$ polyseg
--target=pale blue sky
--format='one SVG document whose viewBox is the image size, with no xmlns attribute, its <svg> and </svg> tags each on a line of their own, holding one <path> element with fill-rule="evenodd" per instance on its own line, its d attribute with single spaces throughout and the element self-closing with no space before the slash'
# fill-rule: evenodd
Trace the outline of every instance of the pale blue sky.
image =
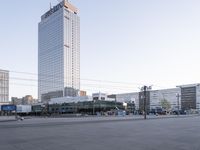
<svg viewBox="0 0 200 150">
<path fill-rule="evenodd" d="M 180 84 L 196 83 L 200 82 L 200 73 L 199 69 L 200 59 L 200 0 L 104 0 L 70 0 L 79 10 L 79 15 L 81 19 L 81 79 L 90 79 L 103 80 L 100 82 L 94 82 L 86 80 L 82 80 L 82 89 L 86 89 L 91 92 L 103 91 L 104 92 L 130 92 L 130 86 L 135 92 L 140 85 L 144 84 L 153 84 L 155 89 L 160 88 L 174 87 Z M 0 28 L 0 68 L 15 71 L 37 73 L 37 25 L 40 20 L 40 16 L 49 9 L 49 1 L 53 5 L 57 3 L 57 0 L 26 0 L 14 1 L 2 0 L 0 7 L 0 17 L 1 21 Z M 10 96 L 23 96 L 27 94 L 31 94 L 37 97 L 37 84 L 36 80 L 30 81 L 19 80 L 14 78 L 38 79 L 36 75 L 22 74 L 11 72 Z M 141 84 L 121 85 L 114 83 L 102 82 L 105 80 L 117 82 L 137 83 Z M 36 85 L 34 86 L 26 86 L 28 85 Z"/>
</svg>

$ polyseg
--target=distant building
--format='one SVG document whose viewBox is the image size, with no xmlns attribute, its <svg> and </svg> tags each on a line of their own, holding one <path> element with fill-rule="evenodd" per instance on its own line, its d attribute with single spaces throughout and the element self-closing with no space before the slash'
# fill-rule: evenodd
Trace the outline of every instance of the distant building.
<svg viewBox="0 0 200 150">
<path fill-rule="evenodd" d="M 9 71 L 5 70 L 1 70 L 0 68 L 0 102 L 9 102 Z"/>
<path fill-rule="evenodd" d="M 53 92 L 49 92 L 47 93 L 41 94 L 41 98 L 43 103 L 48 103 L 52 98 L 56 98 L 63 97 L 63 91 L 51 91 Z"/>
<path fill-rule="evenodd" d="M 66 97 L 52 98 L 49 102 L 49 104 L 59 104 L 70 103 L 74 103 L 88 101 L 92 101 L 92 97 L 90 96 L 80 96 L 76 97 Z"/>
<path fill-rule="evenodd" d="M 87 92 L 86 91 L 82 91 L 81 89 L 80 94 L 80 96 L 87 96 Z"/>
<path fill-rule="evenodd" d="M 112 99 L 112 97 L 108 97 L 106 93 L 102 93 L 100 92 L 98 93 L 94 93 L 92 94 L 92 98 L 93 100 L 97 100 L 106 101 L 104 100 L 109 101 L 113 101 L 117 100 L 113 97 Z"/>
<path fill-rule="evenodd" d="M 78 14 L 77 9 L 66 0 L 62 0 L 61 2 L 52 8 L 43 15 L 41 16 L 41 20 L 38 26 L 38 91 L 39 99 L 43 102 L 48 102 L 51 98 L 64 97 L 68 96 L 73 97 L 77 97 L 80 89 L 80 20 Z"/>
<path fill-rule="evenodd" d="M 113 98 L 108 98 L 106 94 L 104 93 L 94 93 L 93 96 L 83 96 L 71 97 L 67 97 L 51 98 L 50 101 L 47 103 L 52 104 L 56 104 L 71 103 L 83 102 L 92 101 L 113 101 L 114 103 L 115 99 Z"/>
<path fill-rule="evenodd" d="M 38 102 L 38 100 L 33 98 L 31 95 L 26 95 L 26 96 L 21 98 L 13 97 L 11 98 L 12 104 L 19 105 L 30 105 L 34 104 Z"/>
<path fill-rule="evenodd" d="M 178 86 L 175 88 L 167 89 L 155 90 L 151 90 L 147 92 L 147 96 L 146 100 L 147 106 L 147 110 L 149 111 L 153 109 L 162 108 L 161 102 L 164 100 L 168 102 L 169 102 L 170 106 L 172 110 L 176 110 L 179 108 L 182 110 L 186 110 L 195 109 L 200 110 L 200 84 L 189 84 L 191 85 L 186 85 Z M 129 102 L 134 101 L 136 109 L 136 110 L 143 111 L 144 107 L 144 97 L 143 92 L 134 92 L 132 93 L 128 93 L 116 94 L 116 101 L 119 102 Z M 180 94 L 179 103 L 178 101 L 177 94 Z"/>
<path fill-rule="evenodd" d="M 107 97 L 112 99 L 116 100 L 116 94 L 111 94 L 113 95 L 107 95 Z"/>
<path fill-rule="evenodd" d="M 196 109 L 200 110 L 200 84 L 191 84 L 187 85 L 181 85 L 176 87 L 180 87 L 181 91 L 180 93 L 181 95 L 181 108 L 184 110 Z"/>
<path fill-rule="evenodd" d="M 101 92 L 97 93 L 93 93 L 92 96 L 93 100 L 106 100 L 107 98 L 107 94 L 103 93 L 99 93 Z"/>
<path fill-rule="evenodd" d="M 139 108 L 139 92 L 134 92 L 132 93 L 128 93 L 116 94 L 116 101 L 119 102 L 126 102 L 126 103 L 130 102 L 134 102 L 137 107 L 138 110 Z"/>
<path fill-rule="evenodd" d="M 168 101 L 170 103 L 171 107 L 171 109 L 177 110 L 178 106 L 176 94 L 177 96 L 177 93 L 180 93 L 180 89 L 178 88 L 172 88 L 168 89 L 154 90 L 150 91 L 150 105 L 151 109 L 155 109 L 161 107 L 159 108 L 163 107 L 161 105 L 161 101 L 164 100 Z"/>
</svg>

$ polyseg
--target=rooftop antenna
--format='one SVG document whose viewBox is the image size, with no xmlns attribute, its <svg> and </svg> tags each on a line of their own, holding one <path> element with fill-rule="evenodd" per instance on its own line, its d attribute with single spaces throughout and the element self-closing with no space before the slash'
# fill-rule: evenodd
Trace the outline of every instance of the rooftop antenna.
<svg viewBox="0 0 200 150">
<path fill-rule="evenodd" d="M 52 6 L 50 1 L 50 9 L 52 9 Z"/>
</svg>

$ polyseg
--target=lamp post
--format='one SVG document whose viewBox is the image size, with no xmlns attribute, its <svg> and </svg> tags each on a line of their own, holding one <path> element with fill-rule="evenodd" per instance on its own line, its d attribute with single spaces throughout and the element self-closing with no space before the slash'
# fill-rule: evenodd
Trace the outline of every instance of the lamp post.
<svg viewBox="0 0 200 150">
<path fill-rule="evenodd" d="M 152 89 L 152 86 L 146 86 L 146 85 L 142 87 L 141 90 L 142 92 L 143 90 L 143 98 L 142 96 L 143 100 L 143 104 L 145 105 L 143 105 L 144 119 L 147 119 L 147 91 Z"/>
<path fill-rule="evenodd" d="M 147 96 L 146 92 L 147 90 L 147 86 L 144 86 L 144 119 L 146 119 L 147 111 L 146 113 L 147 109 L 146 104 L 147 98 L 146 100 Z"/>
<path fill-rule="evenodd" d="M 179 100 L 179 99 L 181 95 L 178 93 L 176 93 L 177 101 L 178 114 L 178 117 L 180 115 L 179 108 L 180 110 L 179 105 L 180 107 Z"/>
<path fill-rule="evenodd" d="M 93 115 L 95 115 L 95 100 L 93 98 Z"/>
<path fill-rule="evenodd" d="M 135 113 L 135 99 L 134 97 L 131 101 L 132 112 L 134 116 Z"/>
</svg>

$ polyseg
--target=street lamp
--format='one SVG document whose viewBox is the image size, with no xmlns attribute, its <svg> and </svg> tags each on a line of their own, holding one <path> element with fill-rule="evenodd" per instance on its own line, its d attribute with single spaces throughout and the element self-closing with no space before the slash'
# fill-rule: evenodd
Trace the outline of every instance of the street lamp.
<svg viewBox="0 0 200 150">
<path fill-rule="evenodd" d="M 131 105 L 132 109 L 131 107 L 133 115 L 136 113 L 135 110 L 136 99 L 134 98 L 133 97 L 131 101 Z"/>
<path fill-rule="evenodd" d="M 144 119 L 146 119 L 147 111 L 147 105 L 146 107 L 147 103 L 147 91 L 152 89 L 152 86 L 143 86 L 141 89 L 142 92 L 143 90 L 143 96 L 141 97 L 144 101 L 144 105 L 143 109 L 144 113 Z"/>
<path fill-rule="evenodd" d="M 177 100 L 178 112 L 178 116 L 180 114 L 179 110 L 180 108 L 179 107 L 180 103 L 179 105 L 179 99 L 181 95 L 178 93 L 176 93 Z"/>
<path fill-rule="evenodd" d="M 95 115 L 95 100 L 93 98 L 93 115 Z"/>
</svg>

